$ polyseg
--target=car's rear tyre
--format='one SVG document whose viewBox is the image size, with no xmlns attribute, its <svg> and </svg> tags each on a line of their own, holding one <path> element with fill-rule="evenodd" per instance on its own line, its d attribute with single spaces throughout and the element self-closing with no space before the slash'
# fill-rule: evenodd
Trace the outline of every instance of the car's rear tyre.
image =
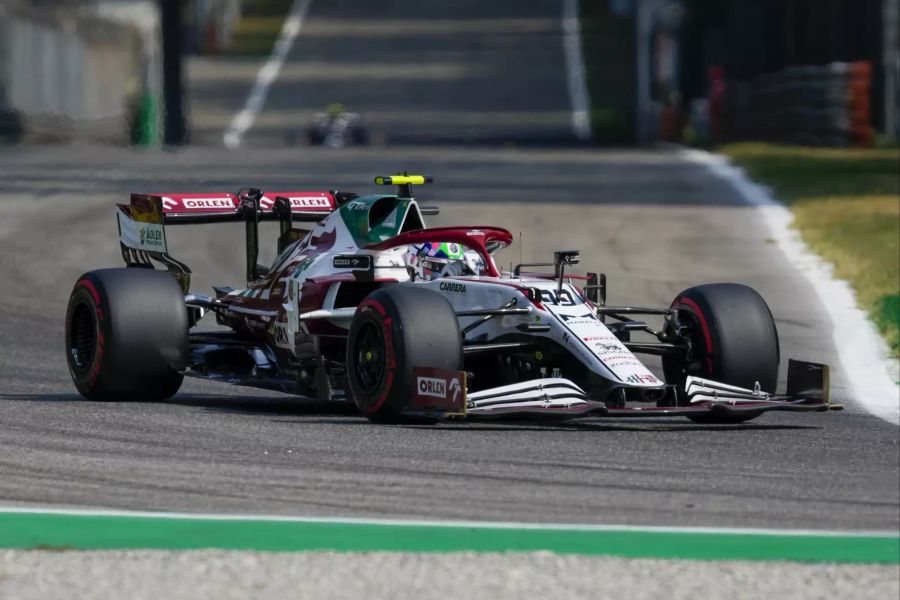
<svg viewBox="0 0 900 600">
<path fill-rule="evenodd" d="M 373 422 L 385 423 L 433 422 L 437 419 L 412 418 L 402 413 L 414 393 L 415 380 L 412 367 L 427 367 L 458 371 L 463 367 L 462 338 L 455 312 L 449 302 L 437 292 L 412 286 L 392 286 L 377 290 L 366 297 L 359 306 L 350 327 L 347 343 L 347 382 L 350 393 L 361 412 Z"/>
<path fill-rule="evenodd" d="M 697 286 L 686 290 L 677 296 L 671 307 L 677 309 L 687 320 L 693 355 L 689 361 L 673 356 L 663 357 L 663 368 L 667 383 L 683 387 L 687 375 L 694 375 L 750 389 L 758 382 L 763 391 L 774 392 L 777 384 L 780 355 L 777 331 L 771 312 L 762 297 L 752 288 L 740 284 L 722 283 Z M 693 421 L 703 423 L 739 423 L 755 418 L 761 413 L 752 412 L 734 415 L 718 414 L 690 417 Z"/>
<path fill-rule="evenodd" d="M 80 277 L 73 288 L 67 308 L 65 339 L 67 364 L 76 388 L 85 398 L 104 401 L 157 401 L 169 398 L 177 392 L 183 380 L 180 370 L 186 369 L 188 346 L 188 315 L 182 290 L 173 277 L 166 272 L 137 268 L 93 270 Z"/>
</svg>

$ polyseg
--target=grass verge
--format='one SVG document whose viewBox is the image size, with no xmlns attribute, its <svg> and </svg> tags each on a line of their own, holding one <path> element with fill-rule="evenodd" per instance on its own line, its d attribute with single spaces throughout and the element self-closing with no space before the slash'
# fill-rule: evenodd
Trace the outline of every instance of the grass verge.
<svg viewBox="0 0 900 600">
<path fill-rule="evenodd" d="M 795 226 L 811 249 L 833 264 L 835 276 L 849 281 L 856 292 L 859 306 L 867 311 L 888 343 L 894 357 L 900 356 L 900 149 L 871 150 L 797 147 L 758 143 L 726 145 L 718 150 L 746 170 L 750 177 L 773 188 L 776 197 L 788 204 L 795 216 Z"/>
</svg>

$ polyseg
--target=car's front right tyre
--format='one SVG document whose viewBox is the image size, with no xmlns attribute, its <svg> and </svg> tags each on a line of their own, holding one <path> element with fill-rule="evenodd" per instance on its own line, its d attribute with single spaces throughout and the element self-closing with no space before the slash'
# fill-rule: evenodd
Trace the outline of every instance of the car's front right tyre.
<svg viewBox="0 0 900 600">
<path fill-rule="evenodd" d="M 671 355 L 662 357 L 666 383 L 683 388 L 687 375 L 697 376 L 744 388 L 752 389 L 758 384 L 763 391 L 774 393 L 777 384 L 780 355 L 777 329 L 769 307 L 759 293 L 747 286 L 730 283 L 718 283 L 693 287 L 680 293 L 670 307 L 678 310 L 686 322 L 693 352 L 689 360 Z M 716 414 L 692 416 L 691 420 L 702 423 L 735 423 L 747 421 L 760 415 L 757 411 L 735 414 Z"/>
</svg>

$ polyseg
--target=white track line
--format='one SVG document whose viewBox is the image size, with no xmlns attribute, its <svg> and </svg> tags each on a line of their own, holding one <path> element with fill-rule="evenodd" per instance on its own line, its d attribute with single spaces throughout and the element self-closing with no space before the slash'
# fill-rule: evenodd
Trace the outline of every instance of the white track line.
<svg viewBox="0 0 900 600">
<path fill-rule="evenodd" d="M 562 0 L 562 16 L 563 48 L 566 65 L 568 89 L 572 108 L 572 129 L 577 138 L 584 140 L 591 140 L 591 128 L 589 116 L 589 97 L 586 86 L 585 77 L 585 70 L 582 52 L 579 15 L 579 0 Z"/>
<path fill-rule="evenodd" d="M 267 98 L 269 87 L 277 78 L 284 62 L 302 26 L 305 17 L 313 0 L 295 0 L 288 15 L 285 20 L 270 57 L 257 74 L 257 78 L 243 109 L 236 114 L 224 135 L 224 145 L 231 150 L 239 148 L 247 131 L 252 127 Z"/>
<path fill-rule="evenodd" d="M 240 521 L 361 525 L 446 527 L 451 528 L 548 530 L 672 533 L 730 534 L 754 535 L 846 537 L 897 537 L 900 532 L 887 530 L 852 530 L 848 531 L 830 530 L 694 527 L 650 526 L 591 524 L 472 521 L 460 520 L 412 520 L 340 517 L 314 517 L 271 515 L 164 512 L 135 511 L 108 509 L 76 509 L 29 507 L 0 507 L 0 514 L 28 514 L 103 517 L 147 518 L 159 518 L 175 520 Z"/>
<path fill-rule="evenodd" d="M 705 167 L 715 176 L 731 184 L 748 204 L 758 207 L 770 232 L 790 264 L 794 266 L 812 286 L 833 322 L 833 342 L 856 401 L 872 414 L 892 424 L 900 424 L 900 386 L 898 386 L 896 361 L 890 359 L 887 345 L 865 313 L 857 306 L 854 293 L 847 282 L 832 277 L 832 267 L 809 249 L 800 237 L 798 232 L 790 227 L 794 216 L 784 205 L 773 198 L 769 189 L 749 180 L 740 169 L 734 166 L 724 157 L 696 150 L 683 149 L 681 153 L 687 160 Z"/>
</svg>

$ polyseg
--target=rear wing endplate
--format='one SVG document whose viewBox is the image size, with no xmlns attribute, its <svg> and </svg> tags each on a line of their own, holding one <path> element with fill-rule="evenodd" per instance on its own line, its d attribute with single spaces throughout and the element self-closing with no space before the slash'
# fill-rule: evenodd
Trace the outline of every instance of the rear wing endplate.
<svg viewBox="0 0 900 600">
<path fill-rule="evenodd" d="M 279 252 L 283 241 L 290 240 L 293 220 L 318 222 L 337 208 L 337 192 L 265 192 L 248 187 L 237 194 L 221 193 L 189 194 L 132 194 L 130 205 L 119 204 L 117 214 L 121 249 L 126 265 L 153 268 L 152 260 L 163 264 L 179 281 L 186 292 L 189 288 L 190 268 L 169 255 L 165 235 L 165 225 L 240 222 L 246 222 L 247 270 L 247 282 L 255 281 L 264 270 L 258 264 L 258 222 L 263 221 L 280 221 Z"/>
</svg>

